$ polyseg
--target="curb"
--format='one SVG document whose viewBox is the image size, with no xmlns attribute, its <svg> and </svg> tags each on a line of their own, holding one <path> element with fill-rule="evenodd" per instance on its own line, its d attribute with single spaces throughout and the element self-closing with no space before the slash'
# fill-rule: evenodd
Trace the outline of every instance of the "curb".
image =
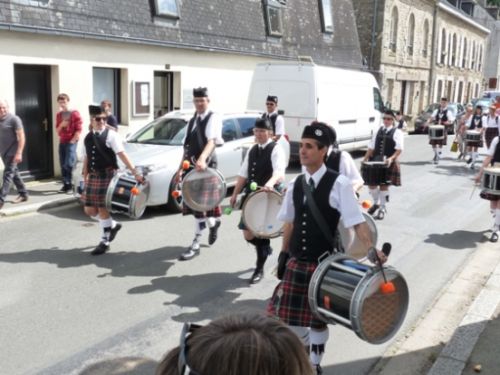
<svg viewBox="0 0 500 375">
<path fill-rule="evenodd" d="M 13 208 L 5 209 L 0 212 L 0 217 L 10 217 L 17 216 L 29 213 L 41 211 L 55 208 L 75 203 L 77 202 L 77 198 L 73 196 L 68 197 L 46 202 L 35 203 Z"/>
<path fill-rule="evenodd" d="M 428 373 L 428 375 L 457 374 L 462 373 L 475 346 L 488 321 L 492 318 L 500 301 L 500 264 L 499 262 L 484 287 L 474 301 L 449 341 L 443 349 L 437 359 Z"/>
</svg>

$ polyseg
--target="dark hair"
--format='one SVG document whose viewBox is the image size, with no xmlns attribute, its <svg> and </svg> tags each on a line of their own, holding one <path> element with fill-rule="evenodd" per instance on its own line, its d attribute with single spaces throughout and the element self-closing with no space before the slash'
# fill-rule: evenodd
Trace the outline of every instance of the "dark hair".
<svg viewBox="0 0 500 375">
<path fill-rule="evenodd" d="M 189 349 L 186 360 L 190 369 L 200 375 L 222 374 L 227 375 L 313 375 L 312 368 L 305 350 L 298 337 L 291 330 L 278 320 L 260 315 L 254 314 L 236 314 L 217 319 L 206 325 L 195 330 L 187 339 L 186 345 Z M 159 365 L 156 371 L 156 375 L 176 375 L 180 374 L 179 363 L 180 348 L 176 347 L 168 353 Z"/>
<path fill-rule="evenodd" d="M 70 99 L 68 95 L 64 93 L 60 93 L 57 97 L 57 101 L 61 100 L 65 100 L 70 101 Z"/>
<path fill-rule="evenodd" d="M 101 103 L 101 107 L 103 107 L 103 108 L 107 106 L 109 106 L 110 110 L 112 108 L 112 104 L 110 100 L 106 99 L 104 100 L 102 100 Z"/>
</svg>

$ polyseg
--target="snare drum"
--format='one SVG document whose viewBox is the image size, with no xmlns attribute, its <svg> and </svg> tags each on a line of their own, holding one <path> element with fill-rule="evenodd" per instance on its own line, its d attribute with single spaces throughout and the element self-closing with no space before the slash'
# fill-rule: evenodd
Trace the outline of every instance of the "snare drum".
<svg viewBox="0 0 500 375">
<path fill-rule="evenodd" d="M 201 212 L 210 211 L 219 205 L 225 197 L 227 190 L 226 184 L 224 178 L 220 172 L 213 168 L 208 168 L 202 171 L 192 170 L 186 174 L 182 181 L 181 191 L 184 202 L 188 207 L 195 211 Z"/>
<path fill-rule="evenodd" d="M 431 140 L 444 140 L 445 138 L 445 126 L 441 125 L 433 125 L 429 126 L 429 130 L 428 132 L 430 141 Z"/>
<path fill-rule="evenodd" d="M 137 219 L 141 217 L 144 213 L 149 195 L 149 184 L 146 182 L 142 184 L 138 184 L 134 177 L 128 174 L 116 174 L 109 184 L 106 195 L 106 206 L 107 210 L 113 213 L 121 213 L 127 215 L 132 218 Z M 138 194 L 132 194 L 131 189 L 135 187 L 138 189 Z"/>
<path fill-rule="evenodd" d="M 362 264 L 351 258 L 339 254 L 330 256 L 320 263 L 313 274 L 309 287 L 308 294 L 309 304 L 313 313 L 326 323 L 334 324 L 338 323 L 352 330 L 363 340 L 373 344 L 381 344 L 393 337 L 403 322 L 408 308 L 409 298 L 407 283 L 401 274 L 392 267 L 383 267 L 388 282 L 393 282 L 396 291 L 389 293 L 382 293 L 381 286 L 385 281 L 379 268 Z"/>
<path fill-rule="evenodd" d="M 337 228 L 340 236 L 340 240 L 342 247 L 342 251 L 347 255 L 356 259 L 359 259 L 366 256 L 366 247 L 356 234 L 354 228 L 346 228 L 343 223 L 342 219 L 341 217 Z M 376 246 L 378 238 L 378 231 L 374 220 L 371 216 L 364 212 L 363 211 L 363 216 L 365 220 L 368 225 L 370 232 L 373 246 Z"/>
<path fill-rule="evenodd" d="M 388 183 L 388 166 L 385 162 L 381 161 L 368 161 L 362 163 L 361 168 L 362 177 L 365 185 L 371 186 L 375 186 Z"/>
<path fill-rule="evenodd" d="M 465 134 L 465 139 L 466 143 L 479 143 L 481 140 L 481 132 L 473 130 L 467 130 Z"/>
<path fill-rule="evenodd" d="M 483 193 L 495 195 L 500 195 L 500 167 L 489 167 L 484 169 L 484 171 L 481 182 L 481 186 Z"/>
<path fill-rule="evenodd" d="M 277 237 L 281 234 L 284 223 L 278 220 L 277 216 L 282 204 L 282 196 L 275 191 L 270 191 L 260 190 L 250 194 L 247 199 L 246 199 L 242 209 L 242 220 L 246 228 L 253 233 L 255 237 L 262 238 L 273 238 Z"/>
</svg>

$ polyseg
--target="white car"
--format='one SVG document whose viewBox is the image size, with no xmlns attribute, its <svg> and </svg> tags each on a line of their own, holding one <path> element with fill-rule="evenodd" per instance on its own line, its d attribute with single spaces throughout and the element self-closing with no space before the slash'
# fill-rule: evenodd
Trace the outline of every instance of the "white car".
<svg viewBox="0 0 500 375">
<path fill-rule="evenodd" d="M 127 137 L 125 145 L 125 150 L 135 166 L 148 171 L 147 178 L 150 188 L 146 206 L 167 205 L 169 210 L 175 212 L 180 212 L 182 205 L 182 197 L 174 199 L 171 193 L 179 188 L 174 182 L 173 178 L 179 167 L 183 153 L 183 140 L 189 119 L 193 116 L 193 112 L 179 111 L 174 111 L 156 119 Z M 224 177 L 228 188 L 235 185 L 240 167 L 247 150 L 254 142 L 253 129 L 255 122 L 261 115 L 256 112 L 252 113 L 222 114 L 223 127 L 222 136 L 225 142 L 222 146 L 216 148 L 218 164 L 218 169 Z M 289 160 L 290 148 L 287 138 L 282 136 L 278 142 L 284 149 L 288 161 Z M 125 167 L 120 164 L 120 168 Z"/>
</svg>

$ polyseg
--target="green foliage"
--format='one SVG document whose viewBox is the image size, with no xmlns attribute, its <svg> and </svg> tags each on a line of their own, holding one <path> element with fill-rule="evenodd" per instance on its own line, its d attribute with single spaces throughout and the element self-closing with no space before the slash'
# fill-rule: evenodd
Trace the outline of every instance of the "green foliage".
<svg viewBox="0 0 500 375">
<path fill-rule="evenodd" d="M 488 5 L 500 6 L 500 0 L 487 0 Z"/>
</svg>

